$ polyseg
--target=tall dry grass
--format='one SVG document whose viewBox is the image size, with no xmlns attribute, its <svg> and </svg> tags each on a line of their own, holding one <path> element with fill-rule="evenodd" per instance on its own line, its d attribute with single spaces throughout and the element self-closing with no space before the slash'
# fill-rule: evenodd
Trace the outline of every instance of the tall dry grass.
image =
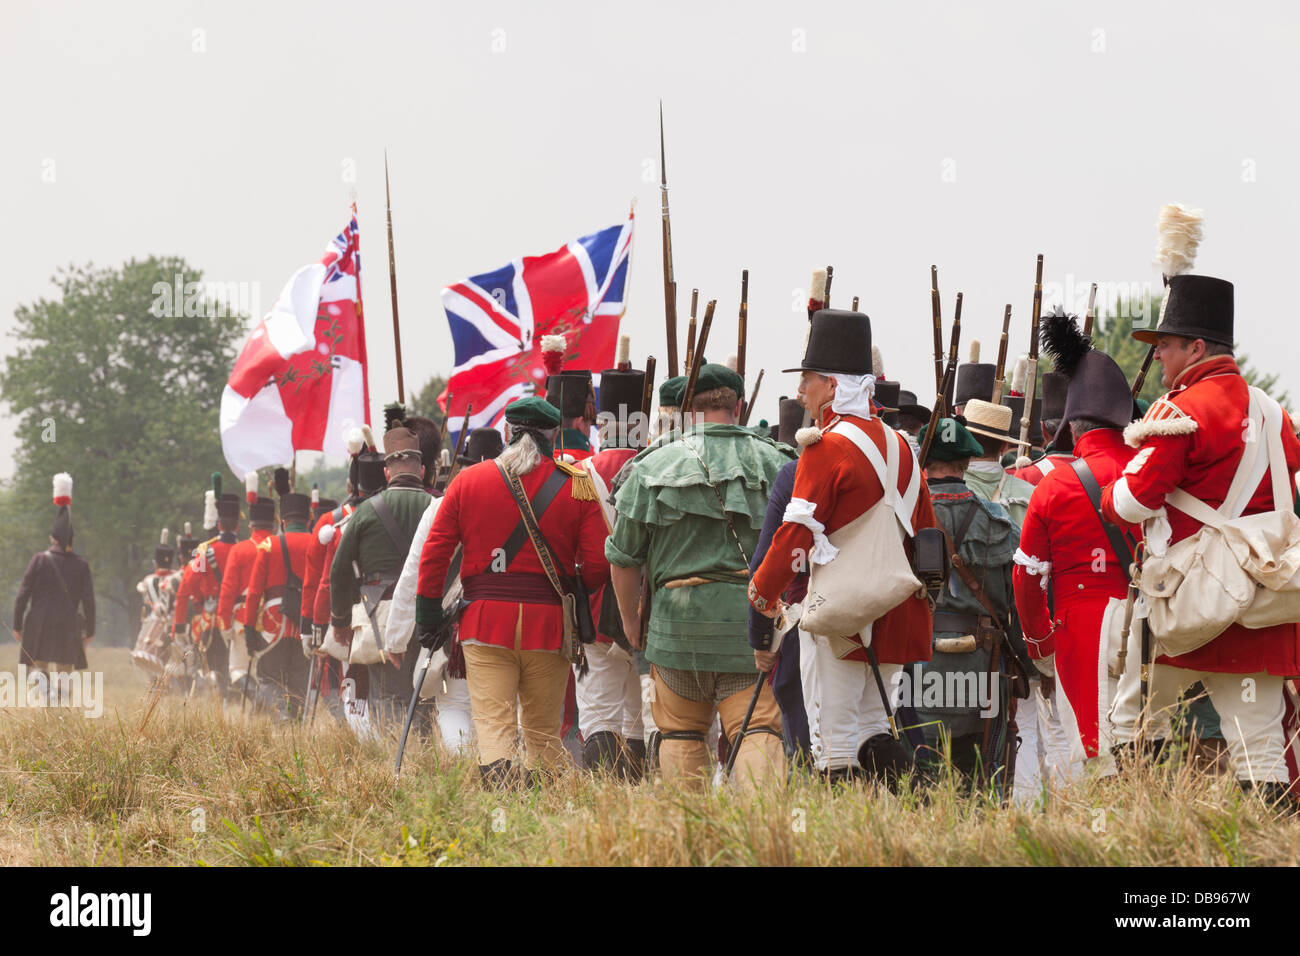
<svg viewBox="0 0 1300 956">
<path fill-rule="evenodd" d="M 124 662 L 125 652 L 98 651 L 90 661 L 107 672 L 105 716 L 93 721 L 68 711 L 13 709 L 0 716 L 0 863 L 96 865 L 182 864 L 249 865 L 529 865 L 574 864 L 649 865 L 1294 865 L 1300 862 L 1300 823 L 1280 819 L 1228 780 L 1194 774 L 1186 765 L 1140 770 L 1125 781 L 1086 781 L 1027 808 L 1000 808 L 948 785 L 900 795 L 860 786 L 832 791 L 814 778 L 798 776 L 791 785 L 756 794 L 693 794 L 650 782 L 634 788 L 574 772 L 544 788 L 509 795 L 481 790 L 473 761 L 451 759 L 434 744 L 413 743 L 398 787 L 392 775 L 395 740 L 361 744 L 322 711 L 312 732 L 223 710 L 212 701 L 165 698 L 142 733 L 138 731 L 148 687 Z"/>
</svg>

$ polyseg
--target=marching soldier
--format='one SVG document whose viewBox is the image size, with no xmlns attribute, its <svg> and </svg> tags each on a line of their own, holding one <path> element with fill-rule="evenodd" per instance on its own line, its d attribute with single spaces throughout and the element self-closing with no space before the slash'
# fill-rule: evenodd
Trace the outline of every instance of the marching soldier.
<svg viewBox="0 0 1300 956">
<path fill-rule="evenodd" d="M 423 647 L 415 663 L 415 675 L 425 673 L 420 698 L 434 702 L 438 727 L 444 744 L 451 753 L 470 753 L 475 737 L 463 649 L 454 634 L 438 652 L 426 673 L 424 666 L 429 650 Z M 385 650 L 391 654 L 406 654 L 415 625 L 415 609 L 420 557 L 442 500 L 441 496 L 431 496 L 418 525 L 400 575 L 394 589 L 385 632 Z M 471 431 L 459 460 L 462 467 L 496 459 L 505 447 L 500 433 L 493 428 L 483 427 Z"/>
<path fill-rule="evenodd" d="M 1126 429 L 1125 440 L 1138 449 L 1122 475 L 1104 487 L 1101 510 L 1109 521 L 1144 525 L 1146 561 L 1200 531 L 1202 521 L 1167 498 L 1173 493 L 1185 493 L 1205 507 L 1233 515 L 1256 515 L 1290 506 L 1300 450 L 1289 415 L 1277 408 L 1279 423 L 1252 428 L 1252 396 L 1233 357 L 1233 284 L 1207 275 L 1170 275 L 1160 325 L 1154 330 L 1134 330 L 1134 338 L 1155 346 L 1155 359 L 1161 364 L 1161 384 L 1170 390 L 1150 408 L 1143 419 Z M 1143 690 L 1141 677 L 1149 677 L 1148 713 L 1154 715 L 1146 739 L 1156 746 L 1168 731 L 1168 713 L 1183 689 L 1199 679 L 1220 716 L 1234 772 L 1244 789 L 1259 789 L 1268 800 L 1281 800 L 1286 790 L 1283 684 L 1286 677 L 1300 673 L 1300 631 L 1293 622 L 1249 629 L 1236 622 L 1205 644 L 1176 656 L 1158 655 L 1149 669 L 1144 654 L 1130 651 L 1115 703 L 1115 734 L 1125 752 L 1134 749 Z M 1246 474 L 1247 452 L 1277 441 L 1284 461 L 1275 462 L 1261 450 L 1253 459 L 1267 464 Z M 1246 677 L 1253 682 L 1253 694 L 1242 693 Z M 1149 638 L 1158 643 L 1162 634 L 1152 631 Z"/>
<path fill-rule="evenodd" d="M 910 437 L 914 444 L 917 433 L 928 423 L 930 411 L 917 403 L 917 394 L 904 388 L 899 395 L 898 429 Z M 919 444 L 913 450 L 919 452 Z"/>
<path fill-rule="evenodd" d="M 172 610 L 178 582 L 174 580 L 175 549 L 169 544 L 169 529 L 163 528 L 155 551 L 152 571 L 136 585 L 144 603 L 141 627 L 131 657 L 135 665 L 157 676 L 164 674 L 171 659 L 172 647 L 171 630 Z"/>
<path fill-rule="evenodd" d="M 1117 675 L 1109 674 L 1103 624 L 1108 608 L 1123 602 L 1127 594 L 1134 542 L 1124 540 L 1119 529 L 1106 523 L 1098 511 L 1101 488 L 1118 478 L 1133 455 L 1122 435 L 1135 411 L 1127 378 L 1112 358 L 1094 349 L 1074 318 L 1059 312 L 1043 320 L 1042 343 L 1067 386 L 1057 434 L 1045 435 L 1046 444 L 1074 450 L 1060 464 L 1040 473 L 1015 555 L 1014 588 L 1028 653 L 1043 676 L 1044 690 L 1054 685 L 1067 696 L 1069 707 L 1062 710 L 1071 747 L 1070 765 L 1082 758 L 1098 759 L 1102 772 L 1114 771 L 1109 751 L 1114 742 L 1107 728 L 1102 741 L 1102 725 L 1109 711 Z M 1036 695 L 1040 717 L 1044 706 L 1042 697 Z"/>
<path fill-rule="evenodd" d="M 954 567 L 933 611 L 933 653 L 928 662 L 913 666 L 905 683 L 922 723 L 927 746 L 918 756 L 918 766 L 932 772 L 945 762 L 945 749 L 950 747 L 951 766 L 972 781 L 989 780 L 999 793 L 1010 793 L 1016 746 L 1015 697 L 1024 697 L 1028 690 L 1022 665 L 1027 666 L 1014 613 L 1012 570 L 1020 530 L 1002 505 L 987 501 L 966 485 L 970 460 L 986 450 L 956 419 L 940 419 L 932 443 L 927 478 L 935 516 L 948 537 Z M 1009 658 L 1008 640 L 1016 653 Z"/>
<path fill-rule="evenodd" d="M 589 437 L 591 428 L 596 424 L 595 398 L 591 371 L 567 369 L 563 368 L 563 355 L 567 339 L 562 335 L 549 335 L 542 338 L 541 349 L 548 374 L 546 380 L 546 400 L 561 411 L 562 426 L 555 440 L 554 455 L 572 462 L 584 460 L 592 455 Z"/>
<path fill-rule="evenodd" d="M 246 601 L 240 619 L 244 625 L 260 695 L 281 719 L 296 716 L 305 701 L 309 669 L 300 638 L 303 581 L 310 538 L 307 528 L 310 512 L 310 496 L 289 491 L 287 469 L 276 469 L 276 486 L 279 493 L 280 530 L 258 543 L 254 565 L 249 576 Z"/>
<path fill-rule="evenodd" d="M 790 450 L 737 424 L 744 388 L 743 378 L 723 365 L 706 364 L 699 368 L 690 424 L 676 439 L 640 452 L 616 496 L 617 520 L 605 547 L 626 636 L 634 646 L 641 647 L 641 613 L 650 613 L 644 648 L 653 680 L 652 715 L 661 737 L 659 763 L 665 780 L 697 785 L 709 762 L 705 738 L 716 711 L 728 740 L 739 749 L 735 764 L 739 779 L 747 785 L 784 777 L 785 762 L 779 710 L 764 672 L 770 670 L 770 654 L 762 659 L 747 646 L 748 622 L 744 588 L 770 490 Z M 650 607 L 638 613 L 643 565 L 649 578 Z M 744 736 L 739 735 L 754 689 L 760 693 Z"/>
<path fill-rule="evenodd" d="M 431 496 L 424 485 L 424 464 L 418 435 L 404 425 L 404 409 L 399 405 L 385 410 L 389 426 L 383 438 L 386 488 L 361 502 L 343 529 L 330 566 L 331 622 L 338 640 L 359 652 L 361 642 L 354 638 L 354 630 L 364 627 L 378 659 L 368 663 L 350 663 L 348 674 L 358 680 L 358 697 L 367 699 L 372 722 L 399 719 L 411 690 L 414 656 L 383 655 L 384 629 L 388 621 L 393 590 Z M 360 688 L 362 666 L 366 672 L 366 694 Z"/>
<path fill-rule="evenodd" d="M 213 473 L 213 488 L 205 492 L 204 533 L 210 536 L 198 544 L 194 557 L 185 567 L 177 596 L 173 624 L 174 634 L 184 627 L 192 603 L 199 607 L 192 633 L 198 651 L 205 680 L 210 680 L 223 695 L 229 687 L 229 653 L 225 641 L 220 638 L 218 608 L 222 578 L 229 553 L 236 543 L 241 514 L 238 496 L 221 493 L 221 474 Z"/>
<path fill-rule="evenodd" d="M 257 471 L 252 471 L 246 477 L 246 499 L 249 505 L 250 537 L 233 545 L 227 553 L 227 567 L 223 570 L 217 614 L 223 637 L 228 649 L 230 686 L 241 690 L 245 698 L 255 687 L 250 671 L 251 657 L 244 627 L 236 627 L 237 620 L 242 621 L 248 586 L 256 559 L 258 546 L 271 536 L 275 522 L 275 502 L 271 499 L 259 496 L 257 492 Z"/>
<path fill-rule="evenodd" d="M 898 546 L 922 528 L 935 527 L 935 518 L 917 461 L 905 437 L 886 427 L 872 409 L 871 321 L 862 313 L 822 310 L 814 315 L 803 362 L 800 371 L 799 396 L 815 425 L 797 432 L 801 452 L 790 499 L 765 558 L 755 572 L 749 588 L 750 602 L 764 615 L 775 618 L 780 613 L 782 592 L 792 583 L 799 568 L 829 564 L 839 551 L 828 539 L 885 500 L 891 460 L 897 471 L 892 506 L 897 519 L 889 533 L 899 533 Z M 911 754 L 891 733 L 892 701 L 885 699 L 905 663 L 929 658 L 928 613 L 923 599 L 909 598 L 853 635 L 817 634 L 800 624 L 799 656 L 811 751 L 815 768 L 833 781 L 851 779 L 864 772 L 890 783 L 911 765 Z M 906 626 L 901 619 L 919 613 L 921 626 Z M 884 623 L 897 610 L 899 617 L 888 627 Z"/>
<path fill-rule="evenodd" d="M 621 770 L 631 780 L 639 779 L 645 758 L 644 723 L 642 719 L 642 684 L 637 656 L 623 632 L 617 600 L 609 584 L 592 599 L 592 614 L 597 626 L 597 640 L 586 648 L 587 674 L 576 676 L 575 694 L 586 769 Z M 646 374 L 628 367 L 602 371 L 597 421 L 600 429 L 600 451 L 581 463 L 596 488 L 608 533 L 617 519 L 609 490 L 617 473 L 637 454 L 639 444 L 644 444 L 646 423 L 639 421 Z"/>
<path fill-rule="evenodd" d="M 53 502 L 57 509 L 50 533 L 50 547 L 32 557 L 19 586 L 13 610 L 13 636 L 20 645 L 20 663 L 41 674 L 47 688 L 51 674 L 87 668 L 85 648 L 93 636 L 95 627 L 95 602 L 89 563 L 72 551 L 73 535 L 71 508 L 73 482 L 70 475 L 61 472 L 53 478 Z"/>
<path fill-rule="evenodd" d="M 522 729 L 529 770 L 557 770 L 569 761 L 561 740 L 562 708 L 571 662 L 562 652 L 566 643 L 566 610 L 577 595 L 576 577 L 592 592 L 603 586 L 607 572 L 601 553 L 606 528 L 589 477 L 575 467 L 553 460 L 554 441 L 562 420 L 559 410 L 539 397 L 526 397 L 507 404 L 508 446 L 498 458 L 460 470 L 441 502 L 421 554 L 416 603 L 417 630 L 422 645 L 437 651 L 444 639 L 442 597 L 449 566 L 457 544 L 462 545 L 461 580 L 467 606 L 459 620 L 459 638 L 464 653 L 484 784 L 500 786 L 518 778 L 514 770 L 516 732 Z M 546 557 L 545 563 L 533 541 L 538 540 Z"/>
<path fill-rule="evenodd" d="M 1069 377 L 1061 371 L 1059 365 L 1051 372 L 1045 372 L 1042 376 L 1042 408 L 1041 439 L 1045 454 L 1032 464 L 1012 470 L 1011 474 L 1035 487 L 1046 474 L 1058 466 L 1070 464 L 1074 457 L 1068 450 L 1072 442 L 1072 438 L 1068 430 L 1061 435 L 1061 442 L 1057 444 L 1069 386 Z M 1043 322 L 1068 320 L 1058 304 L 1053 315 L 1046 317 Z"/>
</svg>

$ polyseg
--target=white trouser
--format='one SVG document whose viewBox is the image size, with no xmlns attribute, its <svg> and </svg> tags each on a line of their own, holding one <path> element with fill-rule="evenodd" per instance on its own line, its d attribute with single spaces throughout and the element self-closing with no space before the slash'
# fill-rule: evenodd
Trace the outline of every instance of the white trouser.
<svg viewBox="0 0 1300 956">
<path fill-rule="evenodd" d="M 467 679 L 444 677 L 442 689 L 435 693 L 436 718 L 444 745 L 453 753 L 472 753 L 475 736 Z"/>
<path fill-rule="evenodd" d="M 626 739 L 641 738 L 643 734 L 641 680 L 637 673 L 634 657 L 613 643 L 594 642 L 584 647 L 589 670 L 585 676 L 578 678 L 575 667 L 575 692 L 579 722 L 579 730 L 584 741 L 599 732 L 612 732 Z"/>
<path fill-rule="evenodd" d="M 1036 679 L 1031 682 L 1030 698 L 1017 702 L 1016 719 L 1020 741 L 1015 768 L 1014 799 L 1017 804 L 1025 804 L 1037 799 L 1041 794 L 1045 780 L 1057 788 L 1082 772 L 1082 762 L 1072 759 L 1072 742 L 1078 735 L 1073 713 L 1058 682 L 1055 686 L 1050 699 L 1042 695 L 1041 680 Z"/>
<path fill-rule="evenodd" d="M 1288 780 L 1285 753 L 1283 678 L 1262 673 L 1244 674 L 1208 672 L 1152 663 L 1150 668 L 1145 739 L 1154 740 L 1169 737 L 1170 719 L 1182 692 L 1198 680 L 1203 684 L 1220 719 L 1221 730 L 1228 747 L 1232 767 L 1237 779 L 1259 782 Z M 1112 713 L 1116 740 L 1122 744 L 1134 740 L 1139 719 L 1140 679 L 1140 628 L 1133 627 L 1125 670 L 1119 682 Z"/>
<path fill-rule="evenodd" d="M 858 750 L 865 741 L 876 734 L 889 733 L 888 716 L 869 664 L 864 662 L 840 660 L 825 637 L 808 633 L 801 628 L 799 632 L 801 680 L 808 722 L 812 756 L 818 771 L 859 767 Z M 896 707 L 902 685 L 897 679 L 903 665 L 881 664 L 879 668 L 885 687 L 890 689 L 891 707 Z M 870 637 L 870 627 L 861 632 L 865 643 Z"/>
<path fill-rule="evenodd" d="M 641 701 L 640 710 L 643 741 L 648 745 L 652 734 L 657 733 L 657 726 L 653 718 L 652 709 L 654 698 L 654 677 L 649 674 L 639 675 Z"/>
<path fill-rule="evenodd" d="M 242 626 L 237 623 L 231 628 L 222 631 L 221 635 L 228 647 L 228 670 L 231 683 L 236 683 L 248 673 L 250 665 L 250 659 L 246 644 Z"/>
</svg>

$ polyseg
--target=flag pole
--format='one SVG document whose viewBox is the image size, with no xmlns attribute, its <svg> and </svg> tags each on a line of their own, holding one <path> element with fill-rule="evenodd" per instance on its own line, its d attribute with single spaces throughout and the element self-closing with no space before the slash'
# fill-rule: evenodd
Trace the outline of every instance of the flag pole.
<svg viewBox="0 0 1300 956">
<path fill-rule="evenodd" d="M 398 401 L 404 404 L 404 386 L 400 334 L 393 234 L 387 154 L 385 149 L 384 158 L 388 251 L 390 279 L 390 293 L 392 313 L 398 397 Z"/>
</svg>

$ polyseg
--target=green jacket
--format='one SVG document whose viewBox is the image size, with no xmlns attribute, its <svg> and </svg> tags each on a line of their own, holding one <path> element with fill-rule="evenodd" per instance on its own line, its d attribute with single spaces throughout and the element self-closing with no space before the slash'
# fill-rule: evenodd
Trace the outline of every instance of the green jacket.
<svg viewBox="0 0 1300 956">
<path fill-rule="evenodd" d="M 1004 507 L 1012 520 L 1019 526 L 1023 526 L 1026 517 L 1029 502 L 1034 490 L 1034 486 L 1001 470 L 995 472 L 978 470 L 974 467 L 977 463 L 973 461 L 964 474 L 964 481 L 968 488 L 985 501 L 993 501 L 994 495 L 998 495 L 997 502 Z M 979 462 L 980 466 L 994 464 L 990 462 Z M 1001 493 L 997 493 L 1001 484 Z"/>
<path fill-rule="evenodd" d="M 747 580 L 725 574 L 746 568 L 761 530 L 770 490 L 781 467 L 795 456 L 791 450 L 740 426 L 707 423 L 692 427 L 682 440 L 670 440 L 642 451 L 633 460 L 616 498 L 618 517 L 606 545 L 606 556 L 615 567 L 648 566 L 652 591 L 652 607 L 647 636 L 646 659 L 661 666 L 685 670 L 737 673 L 753 671 L 753 653 L 748 643 Z M 728 579 L 673 589 L 663 586 L 673 579 L 714 575 Z M 722 515 L 722 506 L 691 446 L 702 456 L 735 530 L 735 537 Z"/>
<path fill-rule="evenodd" d="M 978 507 L 957 551 L 974 575 L 1001 620 L 1010 626 L 1012 642 L 1023 642 L 1015 607 L 1012 583 L 1013 557 L 1019 543 L 1020 529 L 1001 505 L 986 501 L 965 483 L 956 479 L 930 482 L 932 505 L 940 525 L 953 541 L 971 506 Z M 933 653 L 931 661 L 923 665 L 920 686 L 912 688 L 913 702 L 923 722 L 941 720 L 953 737 L 980 732 L 984 728 L 978 706 L 952 706 L 957 700 L 945 696 L 942 702 L 926 695 L 926 688 L 941 686 L 933 675 L 941 676 L 945 690 L 970 680 L 968 675 L 988 673 L 991 651 L 979 648 L 966 653 Z M 984 616 L 988 613 L 954 570 L 936 605 L 935 612 Z M 962 637 L 963 631 L 941 630 L 936 622 L 935 638 Z M 986 685 L 977 683 L 980 693 L 985 693 Z M 933 728 L 926 728 L 928 738 Z"/>
<path fill-rule="evenodd" d="M 334 623 L 350 624 L 353 606 L 359 599 L 359 587 L 351 565 L 357 563 L 365 580 L 389 576 L 395 580 L 402 570 L 408 551 L 399 552 L 374 509 L 373 499 L 366 499 L 360 503 L 345 525 L 330 570 L 330 592 L 331 615 Z M 392 514 L 396 524 L 405 537 L 413 536 L 430 501 L 429 494 L 418 484 L 419 478 L 413 478 L 413 485 L 403 482 L 395 487 L 391 486 L 378 493 Z"/>
</svg>

